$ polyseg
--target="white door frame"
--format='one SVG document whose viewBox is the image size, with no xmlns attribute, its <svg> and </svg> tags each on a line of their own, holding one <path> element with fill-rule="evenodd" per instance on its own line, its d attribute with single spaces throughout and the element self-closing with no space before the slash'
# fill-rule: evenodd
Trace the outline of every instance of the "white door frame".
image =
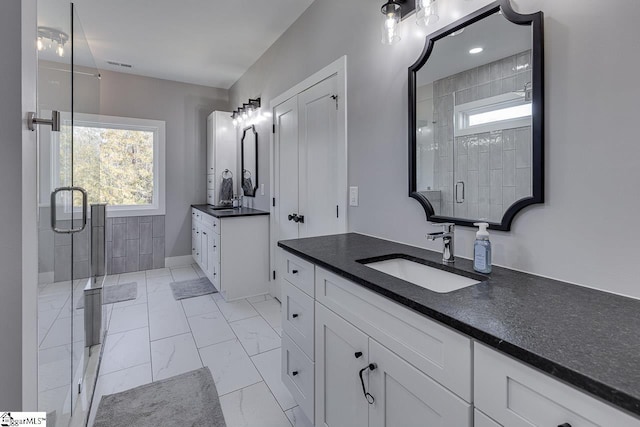
<svg viewBox="0 0 640 427">
<path fill-rule="evenodd" d="M 38 335 L 37 312 L 38 261 L 37 203 L 37 153 L 36 132 L 28 131 L 26 118 L 29 111 L 37 111 L 37 72 L 38 68 L 36 47 L 37 9 L 36 0 L 21 0 L 22 52 L 22 109 L 23 115 L 22 150 L 22 303 L 22 411 L 36 411 L 38 403 Z"/>
<path fill-rule="evenodd" d="M 339 114 L 337 126 L 338 146 L 338 181 L 342 189 L 342 194 L 338 203 L 339 209 L 342 214 L 339 232 L 345 233 L 348 229 L 348 151 L 347 118 L 347 56 L 345 55 L 304 80 L 270 101 L 269 108 L 273 118 L 275 121 L 275 108 L 279 105 L 309 88 L 335 75 L 337 76 L 337 94 L 339 98 L 344 100 L 343 107 L 343 114 Z M 278 237 L 277 219 L 277 212 L 273 204 L 273 198 L 279 201 L 278 174 L 275 166 L 279 164 L 279 156 L 277 143 L 271 131 L 270 142 L 270 187 L 272 191 L 272 199 L 270 203 L 270 290 L 272 294 L 276 283 L 273 279 L 273 273 L 276 269 L 276 253 Z"/>
</svg>

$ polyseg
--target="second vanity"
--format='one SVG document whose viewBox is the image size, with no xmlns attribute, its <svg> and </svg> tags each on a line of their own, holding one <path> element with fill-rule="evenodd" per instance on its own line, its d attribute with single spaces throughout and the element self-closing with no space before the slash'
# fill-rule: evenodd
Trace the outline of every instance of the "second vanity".
<svg viewBox="0 0 640 427">
<path fill-rule="evenodd" d="M 458 259 L 453 267 L 441 265 L 441 254 L 364 235 L 351 233 L 278 242 L 284 262 L 279 272 L 282 288 L 282 379 L 305 414 L 317 426 L 401 426 L 424 425 L 495 427 L 546 426 L 557 427 L 608 426 L 640 426 L 640 335 L 640 305 L 639 301 L 497 267 L 491 275 L 475 274 L 470 260 Z M 367 262 L 400 256 L 481 282 L 452 292 L 436 293 L 366 266 Z"/>
</svg>

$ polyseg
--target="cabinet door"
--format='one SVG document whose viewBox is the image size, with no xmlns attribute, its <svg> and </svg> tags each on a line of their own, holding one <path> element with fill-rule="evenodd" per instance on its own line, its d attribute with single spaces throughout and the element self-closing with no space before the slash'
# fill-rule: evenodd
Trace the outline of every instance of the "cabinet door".
<svg viewBox="0 0 640 427">
<path fill-rule="evenodd" d="M 198 264 L 201 262 L 201 231 L 202 227 L 200 223 L 196 223 L 195 229 L 196 229 L 195 245 L 196 255 L 195 259 Z"/>
<path fill-rule="evenodd" d="M 196 225 L 195 221 L 192 221 L 192 255 L 193 259 L 197 262 L 196 248 L 197 238 L 196 229 Z"/>
<path fill-rule="evenodd" d="M 368 422 L 368 404 L 364 396 L 359 376 L 359 371 L 368 365 L 368 337 L 349 323 L 320 304 L 316 303 L 316 420 L 315 425 L 319 427 L 366 427 Z M 367 374 L 364 374 L 365 386 L 367 385 Z"/>
<path fill-rule="evenodd" d="M 426 375 L 374 340 L 369 338 L 369 361 L 377 368 L 369 373 L 369 391 L 373 396 L 375 400 L 373 404 L 369 406 L 369 427 L 391 427 L 400 426 L 407 427 L 442 426 L 471 427 L 472 419 L 472 407 Z"/>
</svg>

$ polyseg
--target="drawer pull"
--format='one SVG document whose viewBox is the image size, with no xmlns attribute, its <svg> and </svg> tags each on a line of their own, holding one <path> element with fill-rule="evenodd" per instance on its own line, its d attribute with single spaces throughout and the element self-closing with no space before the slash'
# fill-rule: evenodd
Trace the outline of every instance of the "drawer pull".
<svg viewBox="0 0 640 427">
<path fill-rule="evenodd" d="M 296 318 L 299 317 L 299 314 L 295 313 L 293 315 L 292 313 L 292 318 Z"/>
<path fill-rule="evenodd" d="M 298 274 L 298 270 L 292 270 L 292 274 Z"/>
<path fill-rule="evenodd" d="M 297 371 L 293 371 L 292 374 L 292 376 L 297 376 L 299 372 Z"/>
<path fill-rule="evenodd" d="M 364 385 L 363 373 L 368 369 L 372 371 L 376 369 L 377 367 L 375 364 L 371 363 L 369 365 L 359 371 L 359 376 L 361 381 L 363 392 L 364 395 L 367 401 L 370 405 L 374 403 L 375 402 L 375 398 L 368 392 L 366 390 L 365 383 Z"/>
<path fill-rule="evenodd" d="M 362 357 L 363 353 L 361 352 L 355 352 L 354 356 L 356 357 L 354 358 L 358 358 Z"/>
<path fill-rule="evenodd" d="M 567 423 L 564 423 L 558 426 L 559 427 L 572 427 L 571 424 Z"/>
</svg>

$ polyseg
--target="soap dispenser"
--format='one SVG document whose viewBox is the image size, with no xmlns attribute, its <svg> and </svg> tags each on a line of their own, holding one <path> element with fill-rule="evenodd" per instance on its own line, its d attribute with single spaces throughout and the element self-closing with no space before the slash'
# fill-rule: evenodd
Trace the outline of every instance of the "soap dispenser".
<svg viewBox="0 0 640 427">
<path fill-rule="evenodd" d="M 486 274 L 491 273 L 491 244 L 489 240 L 489 234 L 487 230 L 488 223 L 480 222 L 482 223 L 474 223 L 474 225 L 479 227 L 479 231 L 476 234 L 476 239 L 474 245 L 474 270 Z"/>
</svg>

